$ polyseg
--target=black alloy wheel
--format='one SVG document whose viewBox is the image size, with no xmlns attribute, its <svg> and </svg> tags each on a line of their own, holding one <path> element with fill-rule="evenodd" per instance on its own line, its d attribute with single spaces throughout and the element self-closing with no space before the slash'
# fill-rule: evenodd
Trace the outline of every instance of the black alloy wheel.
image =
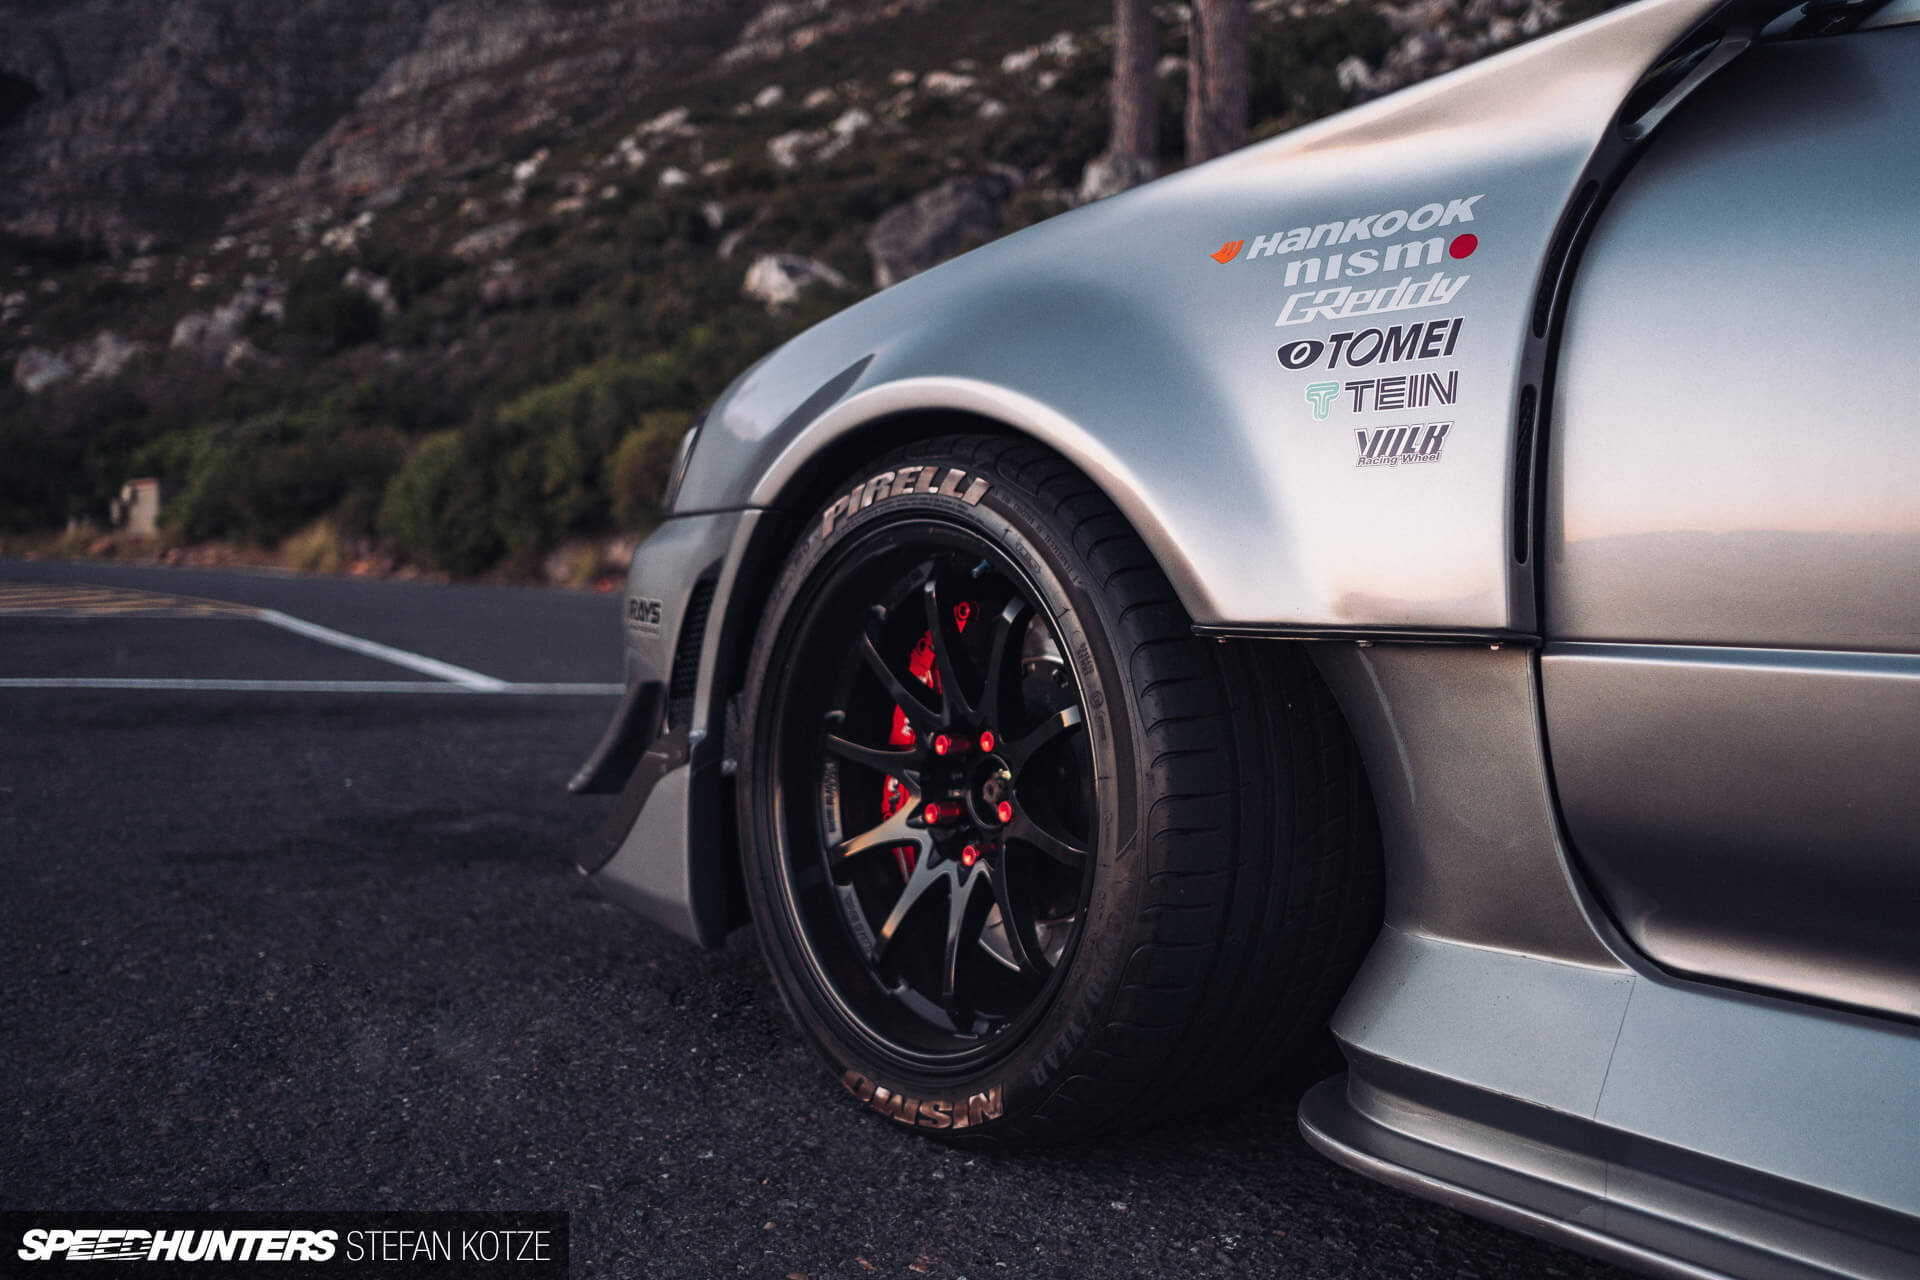
<svg viewBox="0 0 1920 1280">
<path fill-rule="evenodd" d="M 1297 647 L 1217 644 L 1199 639 L 1147 550 L 1105 498 L 1054 454 L 1013 440 L 965 436 L 912 444 L 850 477 L 815 516 L 770 594 L 740 699 L 737 794 L 743 877 L 756 932 L 780 993 L 812 1046 L 861 1102 L 902 1124 L 975 1140 L 1061 1141 L 1222 1103 L 1325 1048 L 1324 1022 L 1378 922 L 1378 848 L 1362 774 L 1333 702 Z"/>
<path fill-rule="evenodd" d="M 1098 798 L 1077 682 L 1063 660 L 1054 624 L 1010 561 L 978 535 L 934 519 L 895 524 L 846 548 L 809 602 L 779 682 L 778 752 L 785 896 L 832 990 L 877 1050 L 920 1065 L 954 1065 L 982 1055 L 1041 1004 L 1073 942 L 1092 880 L 1091 823 Z"/>
</svg>

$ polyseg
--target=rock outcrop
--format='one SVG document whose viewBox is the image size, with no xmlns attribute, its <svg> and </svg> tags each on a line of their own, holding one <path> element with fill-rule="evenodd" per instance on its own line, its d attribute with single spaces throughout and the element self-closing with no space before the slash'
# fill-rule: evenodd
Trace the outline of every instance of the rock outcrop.
<svg viewBox="0 0 1920 1280">
<path fill-rule="evenodd" d="M 879 215 L 866 241 L 872 259 L 876 284 L 883 288 L 915 275 L 999 233 L 1004 205 L 1017 184 L 1011 174 L 996 172 L 952 177 Z"/>
<path fill-rule="evenodd" d="M 804 289 L 816 283 L 843 290 L 849 286 L 846 278 L 832 267 L 807 257 L 791 254 L 767 254 L 756 259 L 746 274 L 742 289 L 745 296 L 764 303 L 770 311 L 795 303 Z"/>
<path fill-rule="evenodd" d="M 1147 182 L 1158 176 L 1157 165 L 1150 157 L 1108 151 L 1098 156 L 1085 167 L 1078 193 L 1079 202 L 1086 203 L 1103 199 Z"/>
</svg>

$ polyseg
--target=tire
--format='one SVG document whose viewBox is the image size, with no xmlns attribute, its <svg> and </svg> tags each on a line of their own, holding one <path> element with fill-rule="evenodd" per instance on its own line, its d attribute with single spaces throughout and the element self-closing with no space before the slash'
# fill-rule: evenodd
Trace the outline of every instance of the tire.
<svg viewBox="0 0 1920 1280">
<path fill-rule="evenodd" d="M 756 933 L 784 1001 L 810 1044 L 857 1099 L 900 1124 L 942 1135 L 1004 1143 L 1060 1143 L 1222 1104 L 1324 1053 L 1324 1023 L 1379 924 L 1379 846 L 1361 766 L 1335 706 L 1298 645 L 1199 640 L 1164 575 L 1114 506 L 1070 465 L 1041 447 L 996 437 L 953 437 L 908 445 L 861 470 L 814 518 L 770 594 L 741 698 L 738 795 L 743 876 Z"/>
</svg>

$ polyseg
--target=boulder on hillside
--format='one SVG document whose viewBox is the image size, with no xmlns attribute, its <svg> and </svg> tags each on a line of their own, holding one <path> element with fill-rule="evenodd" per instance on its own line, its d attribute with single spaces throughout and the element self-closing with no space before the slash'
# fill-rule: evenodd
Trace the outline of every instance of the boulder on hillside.
<svg viewBox="0 0 1920 1280">
<path fill-rule="evenodd" d="M 830 138 L 826 131 L 797 129 L 783 133 L 769 140 L 766 145 L 768 157 L 781 169 L 791 170 L 800 166 L 808 152 L 823 146 Z"/>
<path fill-rule="evenodd" d="M 36 395 L 73 375 L 73 367 L 60 353 L 40 347 L 28 347 L 16 357 L 12 374 L 14 383 L 30 395 Z"/>
<path fill-rule="evenodd" d="M 519 220 L 508 220 L 470 233 L 453 244 L 450 251 L 453 255 L 470 261 L 495 257 L 504 252 L 521 233 L 525 227 Z"/>
<path fill-rule="evenodd" d="M 952 177 L 881 214 L 868 235 L 867 246 L 873 261 L 876 282 L 882 289 L 926 270 L 969 247 L 995 236 L 1001 228 L 1003 207 L 1017 184 L 1007 173 L 993 172 Z"/>
<path fill-rule="evenodd" d="M 117 377 L 133 359 L 146 351 L 146 344 L 124 338 L 111 330 L 103 329 L 89 339 L 83 340 L 69 349 L 68 356 L 78 371 L 81 382 L 89 382 Z"/>
<path fill-rule="evenodd" d="M 814 259 L 794 254 L 766 254 L 757 258 L 746 273 L 742 290 L 746 297 L 765 303 L 769 312 L 797 301 L 803 289 L 815 283 L 823 283 L 839 290 L 849 287 L 846 278 L 831 267 Z"/>
<path fill-rule="evenodd" d="M 223 355 L 240 336 L 245 324 L 257 314 L 278 322 L 284 318 L 286 284 L 275 277 L 244 276 L 242 287 L 224 304 L 209 310 L 188 312 L 176 323 L 168 345 L 175 350 L 189 350 L 205 356 Z"/>
<path fill-rule="evenodd" d="M 360 293 L 375 305 L 386 318 L 393 318 L 399 314 L 399 306 L 393 295 L 391 284 L 388 279 L 356 266 L 348 270 L 342 280 L 343 286 Z"/>
<path fill-rule="evenodd" d="M 1152 180 L 1157 176 L 1157 166 L 1151 158 L 1128 153 L 1105 152 L 1091 160 L 1084 171 L 1078 193 L 1080 203 L 1090 203 L 1119 193 Z"/>
</svg>

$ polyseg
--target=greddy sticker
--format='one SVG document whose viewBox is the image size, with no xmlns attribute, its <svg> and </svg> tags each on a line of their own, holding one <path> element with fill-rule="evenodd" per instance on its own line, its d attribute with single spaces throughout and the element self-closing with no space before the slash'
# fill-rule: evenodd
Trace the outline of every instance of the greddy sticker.
<svg viewBox="0 0 1920 1280">
<path fill-rule="evenodd" d="M 1405 276 L 1396 285 L 1375 289 L 1359 289 L 1344 285 L 1316 290 L 1304 290 L 1290 295 L 1275 322 L 1276 327 L 1307 323 L 1316 320 L 1339 321 L 1347 318 L 1445 305 L 1452 302 L 1470 278 L 1466 275 L 1451 277 L 1437 270 L 1431 277 L 1417 282 L 1413 276 Z"/>
<path fill-rule="evenodd" d="M 1454 424 L 1450 421 L 1355 430 L 1359 454 L 1356 465 L 1360 467 L 1391 467 L 1403 464 L 1433 463 L 1439 461 L 1448 435 Z"/>
</svg>

